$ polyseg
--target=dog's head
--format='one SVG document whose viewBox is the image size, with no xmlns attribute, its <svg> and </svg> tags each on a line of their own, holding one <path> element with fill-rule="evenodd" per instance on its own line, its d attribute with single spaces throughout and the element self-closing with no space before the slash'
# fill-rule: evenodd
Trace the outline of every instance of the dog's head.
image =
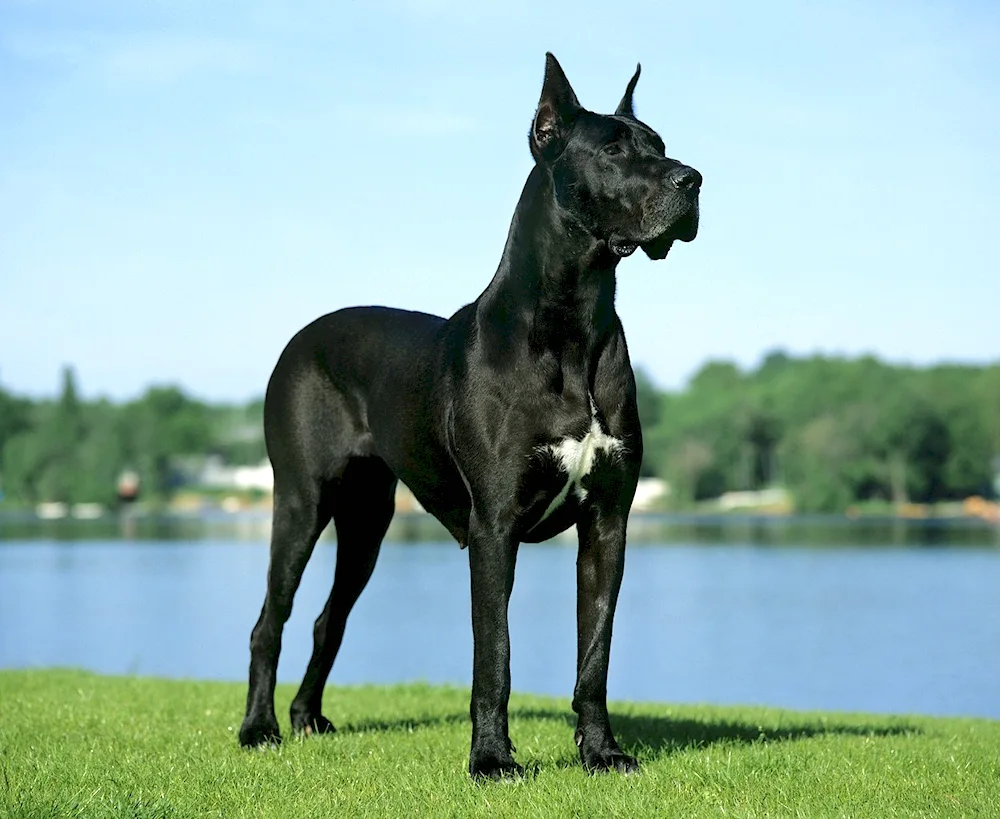
<svg viewBox="0 0 1000 819">
<path fill-rule="evenodd" d="M 557 202 L 618 256 L 629 256 L 639 245 L 651 259 L 664 259 L 675 240 L 692 241 L 698 232 L 701 173 L 665 155 L 665 145 L 657 133 L 634 116 L 632 97 L 640 72 L 638 66 L 614 115 L 599 115 L 582 107 L 555 57 L 547 53 L 543 89 L 529 135 L 530 146 L 537 163 L 544 165 L 551 173 Z"/>
</svg>

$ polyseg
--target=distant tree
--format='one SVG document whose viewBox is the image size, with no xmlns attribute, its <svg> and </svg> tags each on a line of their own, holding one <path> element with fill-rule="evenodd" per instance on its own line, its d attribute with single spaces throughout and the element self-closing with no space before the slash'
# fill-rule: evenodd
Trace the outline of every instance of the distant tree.
<svg viewBox="0 0 1000 819">
<path fill-rule="evenodd" d="M 794 366 L 794 359 L 788 355 L 785 351 L 779 349 L 768 352 L 761 361 L 756 373 L 757 377 L 763 380 L 767 380 L 778 377 L 786 371 L 790 366 Z"/>
<path fill-rule="evenodd" d="M 145 496 L 163 499 L 178 487 L 182 478 L 176 466 L 176 456 L 192 453 L 204 453 L 212 451 L 215 446 L 210 408 L 203 403 L 189 398 L 177 387 L 151 387 L 141 398 L 126 405 L 123 409 L 122 425 L 126 444 L 123 453 L 128 465 L 138 472 Z"/>
<path fill-rule="evenodd" d="M 849 430 L 843 420 L 830 414 L 815 419 L 786 438 L 782 443 L 782 454 L 787 484 L 794 497 L 797 509 L 808 512 L 831 512 L 843 510 L 854 498 L 854 489 L 849 472 L 850 463 L 857 458 L 857 450 Z"/>
<path fill-rule="evenodd" d="M 11 499 L 27 504 L 33 504 L 43 500 L 42 494 L 41 479 L 47 460 L 47 447 L 41 435 L 35 430 L 28 430 L 15 435 L 8 440 L 3 450 L 3 474 L 5 495 Z"/>
<path fill-rule="evenodd" d="M 766 407 L 758 406 L 752 409 L 744 416 L 743 435 L 749 460 L 746 481 L 747 489 L 758 489 L 774 484 L 778 477 L 778 446 L 782 437 L 782 424 L 779 418 Z"/>
<path fill-rule="evenodd" d="M 60 397 L 56 403 L 41 402 L 30 407 L 27 424 L 7 441 L 3 451 L 3 470 L 7 493 L 25 502 L 35 502 L 42 500 L 70 503 L 80 499 L 79 484 L 81 470 L 77 461 L 78 447 L 83 437 L 83 412 L 77 391 L 74 372 L 69 366 L 62 371 L 62 384 Z"/>
<path fill-rule="evenodd" d="M 720 487 L 720 473 L 714 466 L 714 455 L 709 446 L 695 439 L 686 439 L 670 452 L 670 459 L 667 473 L 675 502 L 690 502 L 717 494 Z"/>
<path fill-rule="evenodd" d="M 638 411 L 641 425 L 643 430 L 653 430 L 660 421 L 661 403 L 661 395 L 645 371 L 640 368 L 635 368 L 635 374 Z M 640 475 L 644 477 L 651 477 L 656 475 L 655 454 L 648 443 L 644 441 L 644 455 Z"/>
<path fill-rule="evenodd" d="M 117 503 L 117 481 L 126 464 L 125 449 L 121 427 L 120 414 L 117 408 L 105 399 L 87 407 L 85 412 L 86 432 L 78 451 L 79 467 L 79 493 L 83 499 L 111 506 Z"/>
<path fill-rule="evenodd" d="M 83 411 L 78 394 L 74 369 L 67 365 L 62 372 L 62 385 L 60 397 L 51 412 L 47 414 L 39 429 L 39 434 L 44 442 L 45 462 L 39 482 L 39 490 L 44 500 L 72 503 L 84 499 L 80 487 L 82 472 L 79 456 L 79 448 L 85 433 Z"/>
<path fill-rule="evenodd" d="M 0 388 L 0 471 L 2 471 L 2 453 L 7 443 L 11 438 L 28 429 L 31 423 L 31 414 L 32 404 L 28 399 L 17 397 Z"/>
<path fill-rule="evenodd" d="M 1000 468 L 1000 431 L 1000 364 L 994 364 L 981 371 L 975 379 L 971 389 L 972 399 L 977 408 L 980 420 L 979 424 L 986 430 L 987 442 L 986 452 L 990 460 L 989 472 L 994 472 Z"/>
<path fill-rule="evenodd" d="M 950 453 L 950 438 L 947 428 L 932 406 L 911 391 L 900 390 L 887 395 L 880 405 L 874 422 L 870 426 L 864 439 L 868 454 L 881 464 L 884 493 L 896 504 L 916 500 L 923 502 L 937 500 L 945 496 L 945 469 Z"/>
<path fill-rule="evenodd" d="M 212 416 L 212 435 L 215 442 L 214 451 L 231 464 L 258 464 L 266 458 L 263 431 L 263 400 L 259 399 L 242 406 L 223 406 L 211 408 Z M 657 397 L 654 388 L 651 395 L 654 401 Z"/>
<path fill-rule="evenodd" d="M 735 363 L 727 361 L 713 361 L 707 363 L 700 368 L 690 380 L 689 389 L 694 392 L 717 393 L 740 388 L 743 384 L 743 374 Z"/>
</svg>

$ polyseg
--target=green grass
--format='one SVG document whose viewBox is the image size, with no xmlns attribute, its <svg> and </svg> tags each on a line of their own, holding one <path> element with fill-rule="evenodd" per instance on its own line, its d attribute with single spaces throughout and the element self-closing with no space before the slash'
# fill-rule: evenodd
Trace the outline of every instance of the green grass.
<svg viewBox="0 0 1000 819">
<path fill-rule="evenodd" d="M 572 736 L 574 724 L 568 701 L 515 695 L 511 704 L 511 734 L 529 776 L 517 782 L 473 784 L 466 774 L 469 733 L 467 690 L 425 686 L 328 688 L 326 712 L 341 729 L 336 735 L 287 740 L 279 750 L 243 751 L 236 740 L 245 694 L 244 685 L 98 676 L 76 671 L 0 671 L 0 816 L 33 819 L 48 817 L 255 817 L 406 816 L 612 817 L 785 816 L 878 817 L 907 816 L 1000 816 L 1000 722 L 779 711 L 774 709 L 612 704 L 612 717 L 621 745 L 644 763 L 641 774 L 588 776 L 580 768 Z M 284 731 L 293 687 L 280 685 L 277 700 Z"/>
</svg>

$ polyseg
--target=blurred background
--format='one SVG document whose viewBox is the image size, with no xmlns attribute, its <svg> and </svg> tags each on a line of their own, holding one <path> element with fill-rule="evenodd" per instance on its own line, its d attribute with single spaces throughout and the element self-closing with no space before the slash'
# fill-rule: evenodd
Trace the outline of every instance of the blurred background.
<svg viewBox="0 0 1000 819">
<path fill-rule="evenodd" d="M 241 679 L 247 638 L 263 596 L 271 480 L 260 427 L 264 386 L 285 341 L 316 316 L 348 305 L 383 304 L 448 315 L 480 294 L 494 272 L 530 160 L 526 136 L 541 85 L 545 50 L 557 55 L 584 107 L 612 111 L 639 60 L 636 114 L 663 135 L 668 152 L 704 174 L 701 235 L 657 264 L 637 255 L 619 265 L 617 304 L 638 376 L 646 451 L 612 669 L 612 697 L 770 703 L 785 706 L 1000 715 L 1000 597 L 1000 255 L 995 238 L 1000 216 L 1000 7 L 988 2 L 761 3 L 455 3 L 450 0 L 266 3 L 8 0 L 0 11 L 0 666 L 77 665 L 105 671 Z M 341 683 L 421 678 L 467 684 L 471 668 L 465 559 L 403 489 L 382 563 L 354 618 L 333 678 Z M 565 694 L 572 689 L 572 538 L 523 551 L 512 610 L 515 688 Z M 335 554 L 331 538 L 305 576 L 279 674 L 297 679 L 308 655 L 309 623 L 326 598 Z M 453 634 L 454 653 L 426 649 L 424 634 Z"/>
</svg>

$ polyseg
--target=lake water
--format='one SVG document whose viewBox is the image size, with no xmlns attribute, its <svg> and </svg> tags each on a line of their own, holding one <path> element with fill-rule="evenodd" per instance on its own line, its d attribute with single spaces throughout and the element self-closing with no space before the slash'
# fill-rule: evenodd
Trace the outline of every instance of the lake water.
<svg viewBox="0 0 1000 819">
<path fill-rule="evenodd" d="M 883 525 L 884 530 L 811 525 L 680 521 L 633 536 L 615 626 L 609 685 L 610 699 L 771 705 L 792 708 L 1000 717 L 1000 552 L 997 529 Z M 107 530 L 0 524 L 0 668 L 72 666 L 106 673 L 245 680 L 249 634 L 262 604 L 268 553 L 259 521 L 231 530 L 202 524 L 199 534 L 188 528 Z M 386 542 L 372 581 L 353 612 L 330 682 L 345 684 L 418 680 L 470 685 L 472 650 L 467 553 L 443 540 L 436 542 Z M 575 669 L 575 545 L 562 541 L 521 547 L 510 609 L 513 689 L 570 697 Z M 334 571 L 336 544 L 323 540 L 308 567 L 285 636 L 278 679 L 298 682 L 310 653 L 312 622 L 324 604 Z"/>
</svg>

